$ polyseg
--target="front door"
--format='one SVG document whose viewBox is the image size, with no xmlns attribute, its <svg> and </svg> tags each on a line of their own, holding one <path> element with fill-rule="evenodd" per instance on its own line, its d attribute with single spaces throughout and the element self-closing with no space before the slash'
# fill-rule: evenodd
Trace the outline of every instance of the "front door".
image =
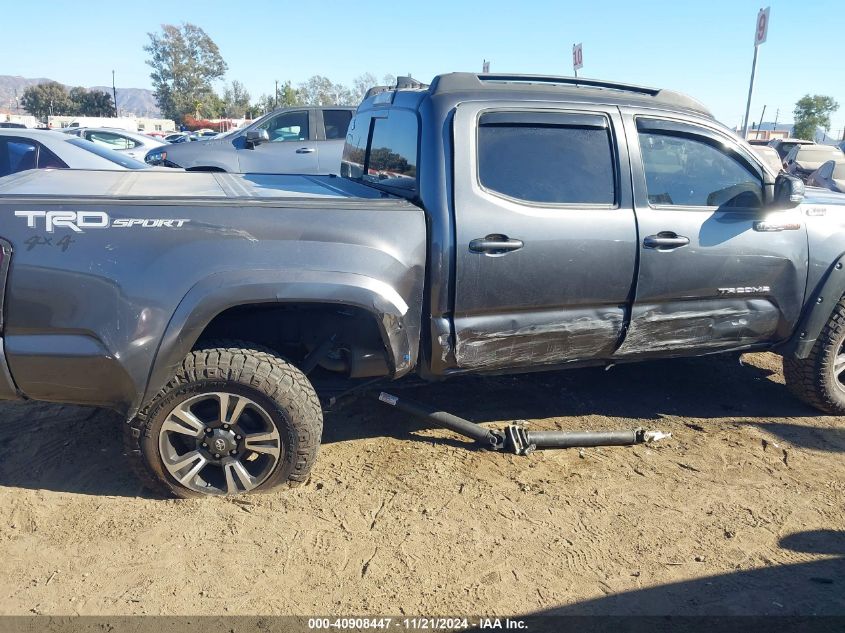
<svg viewBox="0 0 845 633">
<path fill-rule="evenodd" d="M 771 194 L 773 177 L 765 172 L 759 161 L 730 135 L 703 121 L 699 124 L 623 111 L 631 157 L 640 257 L 635 301 L 626 338 L 616 355 L 627 356 L 660 353 L 668 355 L 736 349 L 787 339 L 798 318 L 804 296 L 808 251 L 806 231 L 798 209 L 774 217 L 764 211 Z"/>
<path fill-rule="evenodd" d="M 611 108 L 595 111 L 562 106 L 529 108 L 523 103 L 461 104 L 454 118 L 454 151 L 456 258 L 454 309 L 455 360 L 459 368 L 482 371 L 564 363 L 568 361 L 608 357 L 620 339 L 633 283 L 637 249 L 628 160 L 618 112 Z"/>
<path fill-rule="evenodd" d="M 315 125 L 313 113 L 305 109 L 300 111 L 290 111 L 281 113 L 263 123 L 260 128 L 268 131 L 269 140 L 254 146 L 241 142 L 238 152 L 239 167 L 242 173 L 301 173 L 306 174 L 317 173 L 319 169 L 318 154 L 319 149 L 313 132 Z"/>
</svg>

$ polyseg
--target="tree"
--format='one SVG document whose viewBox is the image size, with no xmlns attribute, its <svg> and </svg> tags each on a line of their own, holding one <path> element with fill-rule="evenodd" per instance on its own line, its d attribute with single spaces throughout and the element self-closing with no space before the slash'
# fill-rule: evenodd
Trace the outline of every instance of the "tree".
<svg viewBox="0 0 845 633">
<path fill-rule="evenodd" d="M 342 84 L 336 84 L 326 77 L 318 75 L 314 75 L 298 87 L 304 104 L 313 105 L 348 105 L 353 103 L 355 99 L 351 90 Z"/>
<path fill-rule="evenodd" d="M 794 126 L 793 137 L 809 140 L 814 140 L 815 135 L 818 128 L 829 129 L 831 124 L 830 115 L 838 109 L 839 105 L 832 97 L 821 95 L 812 95 L 807 94 L 796 103 L 794 111 Z"/>
<path fill-rule="evenodd" d="M 213 40 L 200 27 L 184 22 L 180 27 L 164 23 L 161 34 L 149 33 L 150 43 L 143 48 L 151 55 L 147 62 L 153 69 L 151 77 L 157 102 L 165 117 L 180 120 L 185 114 L 194 113 L 200 108 L 197 104 L 208 104 L 213 94 L 212 82 L 223 77 L 228 68 Z"/>
<path fill-rule="evenodd" d="M 378 85 L 378 79 L 371 73 L 367 72 L 356 77 L 353 81 L 353 86 L 352 91 L 355 98 L 356 102 L 360 102 L 364 97 L 366 93 L 369 89 Z"/>
<path fill-rule="evenodd" d="M 234 80 L 231 84 L 224 89 L 223 98 L 223 103 L 224 115 L 231 118 L 244 118 L 250 107 L 250 96 L 241 82 Z"/>
<path fill-rule="evenodd" d="M 24 92 L 20 102 L 26 111 L 39 118 L 55 115 L 71 113 L 71 104 L 67 90 L 63 85 L 57 82 L 48 82 L 28 87 Z"/>
<path fill-rule="evenodd" d="M 88 116 L 109 117 L 116 116 L 116 111 L 112 99 L 112 95 L 106 92 L 97 90 L 89 91 L 82 87 L 76 87 L 71 89 L 69 93 L 70 109 L 68 113 L 81 116 Z"/>
</svg>

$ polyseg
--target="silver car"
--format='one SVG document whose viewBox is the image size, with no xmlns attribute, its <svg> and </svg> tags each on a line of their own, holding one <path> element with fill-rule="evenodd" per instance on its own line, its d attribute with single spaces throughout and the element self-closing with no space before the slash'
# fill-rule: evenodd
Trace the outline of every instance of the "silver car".
<svg viewBox="0 0 845 633">
<path fill-rule="evenodd" d="M 67 134 L 72 134 L 83 138 L 103 147 L 126 154 L 138 160 L 143 160 L 146 154 L 153 149 L 167 144 L 162 140 L 139 133 L 129 132 L 125 130 L 113 128 L 81 128 L 75 127 L 58 130 Z"/>
<path fill-rule="evenodd" d="M 339 173 L 341 159 L 348 125 L 355 111 L 354 107 L 327 106 L 323 107 L 295 107 L 278 110 L 261 117 L 248 126 L 215 137 L 200 143 L 184 143 L 157 148 L 147 153 L 145 159 L 148 164 L 184 168 L 190 171 L 220 171 L 244 173 L 278 173 L 323 174 Z"/>
<path fill-rule="evenodd" d="M 145 169 L 147 165 L 128 156 L 105 148 L 73 135 L 58 134 L 54 131 L 26 129 L 0 129 L 0 177 L 14 173 L 31 169 L 68 169 L 108 170 Z"/>
</svg>

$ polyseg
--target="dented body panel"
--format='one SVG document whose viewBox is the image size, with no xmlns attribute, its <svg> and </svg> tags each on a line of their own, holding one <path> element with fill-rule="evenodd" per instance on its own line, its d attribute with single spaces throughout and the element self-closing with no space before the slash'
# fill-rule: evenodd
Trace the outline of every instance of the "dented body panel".
<svg viewBox="0 0 845 633">
<path fill-rule="evenodd" d="M 271 176 L 238 181 L 235 190 L 232 175 L 224 174 L 224 188 L 217 174 L 154 172 L 130 174 L 134 183 L 99 172 L 41 172 L 26 172 L 19 181 L 0 185 L 0 218 L 13 252 L 6 290 L 4 344 L 10 372 L 19 391 L 27 398 L 107 406 L 130 412 L 161 387 L 207 325 L 218 314 L 233 306 L 261 303 L 308 302 L 358 307 L 372 315 L 379 325 L 393 375 L 406 375 L 416 365 L 425 263 L 425 224 L 422 211 L 410 204 L 334 178 Z M 46 216 L 38 216 L 32 228 L 27 220 L 32 211 L 72 213 L 80 231 L 62 225 L 47 229 Z M 126 219 L 187 219 L 180 227 L 157 224 L 122 226 Z M 109 226 L 88 226 L 82 213 L 107 215 Z M 155 197 L 156 188 L 174 195 Z M 122 187 L 120 198 L 108 193 Z"/>
</svg>

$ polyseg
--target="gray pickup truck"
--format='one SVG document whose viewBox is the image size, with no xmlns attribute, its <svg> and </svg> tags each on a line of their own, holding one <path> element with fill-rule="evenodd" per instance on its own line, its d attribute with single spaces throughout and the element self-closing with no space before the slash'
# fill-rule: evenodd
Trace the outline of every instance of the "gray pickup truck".
<svg viewBox="0 0 845 633">
<path fill-rule="evenodd" d="M 312 383 L 335 379 L 344 384 L 416 374 L 428 380 L 479 372 L 507 373 L 751 350 L 780 351 L 790 389 L 823 412 L 845 414 L 845 269 L 845 196 L 805 187 L 795 177 L 771 172 L 745 142 L 718 123 L 699 102 L 674 92 L 584 79 L 455 73 L 437 77 L 430 86 L 412 84 L 371 91 L 349 125 L 340 177 L 167 172 L 29 171 L 0 179 L 3 302 L 0 397 L 100 405 L 126 414 L 126 453 L 147 485 L 180 496 L 242 493 L 305 480 L 317 454 L 322 428 L 321 405 Z"/>
</svg>

